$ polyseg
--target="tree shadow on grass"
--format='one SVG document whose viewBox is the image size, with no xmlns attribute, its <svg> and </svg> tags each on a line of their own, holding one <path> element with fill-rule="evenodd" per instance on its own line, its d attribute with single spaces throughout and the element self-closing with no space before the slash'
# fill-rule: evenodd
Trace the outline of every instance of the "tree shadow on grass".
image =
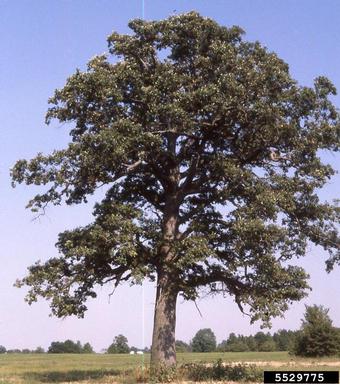
<svg viewBox="0 0 340 384">
<path fill-rule="evenodd" d="M 100 379 L 106 376 L 116 376 L 121 374 L 123 372 L 116 370 L 102 370 L 80 370 L 58 371 L 50 371 L 38 373 L 36 372 L 27 372 L 23 374 L 23 378 L 28 379 L 32 379 L 42 383 L 49 383 L 68 382 L 84 380 L 96 379 Z"/>
</svg>

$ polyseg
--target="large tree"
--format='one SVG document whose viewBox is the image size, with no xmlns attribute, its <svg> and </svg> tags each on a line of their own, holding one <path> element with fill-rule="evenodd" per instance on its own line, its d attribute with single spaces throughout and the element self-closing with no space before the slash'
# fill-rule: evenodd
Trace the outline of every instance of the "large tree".
<svg viewBox="0 0 340 384">
<path fill-rule="evenodd" d="M 107 353 L 112 354 L 118 354 L 129 353 L 130 351 L 129 345 L 128 344 L 128 340 L 124 335 L 120 334 L 117 336 L 115 336 L 115 337 L 112 344 L 108 347 L 107 352 Z"/>
<path fill-rule="evenodd" d="M 212 330 L 209 328 L 204 328 L 206 329 L 201 329 L 196 333 L 191 342 L 191 347 L 193 352 L 211 352 L 216 350 L 216 337 Z"/>
<path fill-rule="evenodd" d="M 291 258 L 305 255 L 308 240 L 331 253 L 329 269 L 338 256 L 338 236 L 334 226 L 337 213 L 333 205 L 319 201 L 316 192 L 333 176 L 334 170 L 320 159 L 321 150 L 337 151 L 339 144 L 339 116 L 328 97 L 337 91 L 327 78 L 318 77 L 313 88 L 300 86 L 290 76 L 287 64 L 260 44 L 242 40 L 243 31 L 238 27 L 226 28 L 193 12 L 159 21 L 132 20 L 129 24 L 132 35 L 112 33 L 108 40 L 110 54 L 94 57 L 85 71 L 78 70 L 50 100 L 47 123 L 53 119 L 73 124 L 70 134 L 72 140 L 68 147 L 48 155 L 38 154 L 33 160 L 19 160 L 11 171 L 14 183 L 46 185 L 47 189 L 29 202 L 28 206 L 35 210 L 44 210 L 48 204 L 81 204 L 102 185 L 107 187 L 106 197 L 94 206 L 94 223 L 60 234 L 57 244 L 59 255 L 42 264 L 38 263 L 29 268 L 29 274 L 17 284 L 30 286 L 27 299 L 30 304 L 40 296 L 49 300 L 53 314 L 60 317 L 71 315 L 84 316 L 86 299 L 96 297 L 96 286 L 108 283 L 116 286 L 125 281 L 140 283 L 144 278 L 157 282 L 151 361 L 155 364 L 175 364 L 176 299 L 180 293 L 187 300 L 195 300 L 203 289 L 210 293 L 224 292 L 233 296 L 240 309 L 251 315 L 251 321 L 262 320 L 266 325 L 273 316 L 281 316 L 290 303 L 306 296 L 308 276 L 302 268 L 290 264 Z"/>
<path fill-rule="evenodd" d="M 332 325 L 332 321 L 328 315 L 329 309 L 327 309 L 322 306 L 312 305 L 314 306 L 306 306 L 306 310 L 300 331 L 297 333 L 292 350 L 293 353 L 300 356 L 311 357 L 319 357 L 335 355 L 339 353 L 340 349 L 340 335 L 338 330 Z"/>
</svg>

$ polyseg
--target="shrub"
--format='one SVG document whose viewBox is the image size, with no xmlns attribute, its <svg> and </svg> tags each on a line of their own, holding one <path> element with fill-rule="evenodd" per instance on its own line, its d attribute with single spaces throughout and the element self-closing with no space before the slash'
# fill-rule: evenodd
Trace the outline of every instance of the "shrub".
<svg viewBox="0 0 340 384">
<path fill-rule="evenodd" d="M 185 372 L 188 379 L 199 382 L 209 380 L 221 380 L 244 381 L 262 381 L 263 371 L 254 365 L 240 364 L 234 365 L 224 364 L 220 358 L 217 362 L 209 366 L 204 363 L 194 364 L 189 364 L 185 365 Z"/>
<path fill-rule="evenodd" d="M 340 349 L 340 339 L 339 334 L 336 328 L 332 326 L 332 322 L 328 315 L 329 310 L 322 307 L 323 306 L 306 306 L 305 319 L 303 320 L 300 332 L 298 332 L 295 343 L 292 350 L 292 353 L 299 356 L 312 357 L 332 356 L 338 353 Z"/>
<path fill-rule="evenodd" d="M 170 366 L 170 367 L 163 365 L 161 365 L 156 368 L 151 368 L 150 373 L 150 383 L 170 383 L 177 379 L 178 373 L 177 367 L 175 366 Z"/>
</svg>

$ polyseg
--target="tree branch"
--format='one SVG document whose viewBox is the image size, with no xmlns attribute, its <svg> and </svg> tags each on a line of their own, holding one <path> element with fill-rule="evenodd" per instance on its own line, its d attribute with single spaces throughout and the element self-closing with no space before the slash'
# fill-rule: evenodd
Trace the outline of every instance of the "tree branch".
<svg viewBox="0 0 340 384">
<path fill-rule="evenodd" d="M 140 158 L 139 160 L 132 164 L 124 164 L 126 163 L 121 164 L 125 167 L 126 167 L 126 171 L 129 172 L 133 171 L 137 168 L 138 168 L 141 163 L 142 165 L 142 161 Z"/>
</svg>

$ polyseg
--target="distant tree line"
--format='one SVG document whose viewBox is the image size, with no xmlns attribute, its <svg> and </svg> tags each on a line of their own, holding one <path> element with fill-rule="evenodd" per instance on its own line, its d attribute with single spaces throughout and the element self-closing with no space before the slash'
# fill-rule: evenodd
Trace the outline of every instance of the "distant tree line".
<svg viewBox="0 0 340 384">
<path fill-rule="evenodd" d="M 334 327 L 328 313 L 330 311 L 322 306 L 312 305 L 314 306 L 306 306 L 306 310 L 300 330 L 295 331 L 282 329 L 272 334 L 262 332 L 258 332 L 254 335 L 247 336 L 230 333 L 228 338 L 219 344 L 216 343 L 216 338 L 211 328 L 200 329 L 189 344 L 179 340 L 176 341 L 176 352 L 238 352 L 255 351 L 259 352 L 288 351 L 293 355 L 309 357 L 313 357 L 330 356 L 340 354 L 340 328 Z"/>
<path fill-rule="evenodd" d="M 118 354 L 134 352 L 138 352 L 148 353 L 150 352 L 150 348 L 146 347 L 143 349 L 138 348 L 133 346 L 129 347 L 128 342 L 128 340 L 124 335 L 120 334 L 117 337 L 116 335 L 111 345 L 107 348 L 106 353 L 111 354 Z"/>
<path fill-rule="evenodd" d="M 330 311 L 322 306 L 313 305 L 315 306 L 306 306 L 306 310 L 300 330 L 295 331 L 282 329 L 272 334 L 260 331 L 253 335 L 248 336 L 232 333 L 230 333 L 227 339 L 217 345 L 215 333 L 209 328 L 200 329 L 189 343 L 179 340 L 176 341 L 176 352 L 243 352 L 250 351 L 259 352 L 288 351 L 292 354 L 299 356 L 312 357 L 330 356 L 340 354 L 340 328 L 334 327 L 328 313 Z M 71 340 L 67 340 L 63 342 L 56 341 L 52 342 L 46 353 L 94 353 L 92 346 L 88 342 L 82 345 L 80 341 L 75 342 Z M 142 351 L 146 353 L 151 352 L 149 348 L 140 349 L 133 346 L 128 346 L 128 340 L 124 335 L 120 334 L 114 337 L 113 341 L 105 351 L 105 353 L 112 354 L 121 354 L 133 352 Z M 34 350 L 24 349 L 14 349 L 6 350 L 5 346 L 0 345 L 0 353 L 44 353 L 45 351 L 42 347 L 38 347 Z"/>
<path fill-rule="evenodd" d="M 271 335 L 270 333 L 258 332 L 254 335 L 247 336 L 230 333 L 227 339 L 218 344 L 217 344 L 215 335 L 209 327 L 198 331 L 190 343 L 186 343 L 180 340 L 176 340 L 176 348 L 177 352 L 211 352 L 215 351 L 220 352 L 236 352 L 257 351 L 261 352 L 280 351 L 288 351 L 292 349 L 297 335 L 299 331 L 284 330 L 280 330 Z"/>
<path fill-rule="evenodd" d="M 286 351 L 290 349 L 294 342 L 297 331 L 280 330 L 272 335 L 270 333 L 258 332 L 254 335 L 247 336 L 230 333 L 227 339 L 218 344 L 217 344 L 215 335 L 209 327 L 198 331 L 190 343 L 179 340 L 176 341 L 176 348 L 177 352 L 228 352 L 265 351 Z"/>
<path fill-rule="evenodd" d="M 47 351 L 47 353 L 95 353 L 90 343 L 85 343 L 83 346 L 79 341 L 75 342 L 71 340 L 67 340 L 63 342 L 56 341 L 52 342 L 50 346 Z M 20 353 L 25 354 L 29 354 L 36 353 L 34 354 L 46 353 L 45 349 L 40 346 L 33 350 L 27 348 L 21 349 L 6 349 L 4 346 L 0 345 L 0 354 L 6 353 L 9 354 L 16 354 Z"/>
<path fill-rule="evenodd" d="M 83 345 L 79 340 L 75 342 L 69 339 L 65 341 L 53 341 L 46 352 L 42 347 L 38 347 L 34 350 L 26 349 L 8 349 L 0 344 L 0 354 L 7 353 L 48 353 L 65 354 L 63 353 L 82 354 L 95 353 L 90 343 L 88 342 Z M 128 345 L 128 339 L 124 335 L 120 334 L 115 337 L 113 341 L 105 351 L 105 353 L 112 354 L 121 354 L 133 352 L 142 351 L 146 353 L 151 351 L 147 347 L 143 349 Z"/>
<path fill-rule="evenodd" d="M 75 342 L 69 339 L 67 341 L 61 342 L 56 341 L 51 343 L 50 347 L 48 349 L 48 353 L 94 353 L 94 351 L 92 347 L 88 342 L 83 345 L 82 345 L 80 341 Z"/>
<path fill-rule="evenodd" d="M 21 349 L 7 349 L 4 346 L 0 345 L 0 354 L 9 353 L 7 354 L 16 353 L 14 354 L 21 353 L 26 354 L 33 353 L 37 353 L 37 354 L 41 353 L 45 353 L 45 352 L 44 348 L 40 347 L 35 348 L 37 349 L 31 350 L 27 348 Z"/>
</svg>

